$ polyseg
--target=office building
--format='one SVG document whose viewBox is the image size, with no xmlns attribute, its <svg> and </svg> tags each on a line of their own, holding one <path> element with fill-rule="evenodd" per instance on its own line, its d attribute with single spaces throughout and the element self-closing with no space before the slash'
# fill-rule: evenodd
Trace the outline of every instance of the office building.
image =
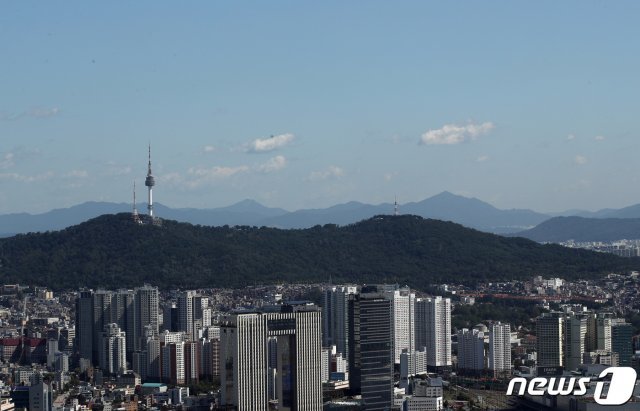
<svg viewBox="0 0 640 411">
<path fill-rule="evenodd" d="M 93 361 L 93 328 L 94 324 L 93 315 L 93 292 L 90 290 L 81 290 L 76 299 L 75 313 L 76 317 L 75 327 L 76 333 L 76 350 L 81 358 Z"/>
<path fill-rule="evenodd" d="M 309 303 L 291 303 L 280 306 L 266 307 L 258 311 L 232 313 L 224 319 L 220 332 L 220 357 L 221 401 L 223 405 L 235 407 L 239 409 L 268 410 L 270 398 L 277 403 L 280 410 L 303 410 L 318 411 L 322 409 L 321 362 L 321 313 L 319 308 Z M 273 387 L 270 397 L 269 386 Z"/>
<path fill-rule="evenodd" d="M 571 315 L 564 319 L 564 365 L 567 370 L 577 370 L 582 363 L 584 353 L 586 349 L 587 331 L 587 318 L 582 315 Z"/>
<path fill-rule="evenodd" d="M 29 411 L 52 411 L 52 391 L 48 384 L 41 381 L 34 385 L 30 386 L 28 390 L 29 404 Z"/>
<path fill-rule="evenodd" d="M 351 394 L 360 394 L 367 410 L 385 410 L 391 408 L 393 401 L 393 383 L 394 361 L 391 313 L 391 303 L 385 296 L 383 291 L 374 286 L 363 287 L 359 295 L 350 295 L 348 308 L 349 336 L 349 382 Z"/>
<path fill-rule="evenodd" d="M 546 313 L 539 317 L 536 322 L 537 348 L 537 359 L 538 367 L 563 367 L 564 350 L 563 349 L 564 325 L 561 313 Z"/>
<path fill-rule="evenodd" d="M 618 354 L 618 362 L 619 366 L 631 366 L 633 354 L 632 342 L 634 333 L 632 324 L 626 323 L 624 319 L 616 319 L 612 321 L 611 328 L 611 352 Z"/>
</svg>

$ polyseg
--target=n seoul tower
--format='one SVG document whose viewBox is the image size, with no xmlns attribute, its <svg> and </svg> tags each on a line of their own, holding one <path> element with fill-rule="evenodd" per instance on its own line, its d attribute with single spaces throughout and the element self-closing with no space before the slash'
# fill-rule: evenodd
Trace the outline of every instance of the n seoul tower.
<svg viewBox="0 0 640 411">
<path fill-rule="evenodd" d="M 150 143 L 149 145 L 149 152 L 148 157 L 149 155 L 148 166 L 148 173 L 145 180 L 145 184 L 148 188 L 148 211 L 149 217 L 153 218 L 153 202 L 152 189 L 155 184 L 155 180 L 152 174 L 151 165 L 151 154 Z"/>
</svg>

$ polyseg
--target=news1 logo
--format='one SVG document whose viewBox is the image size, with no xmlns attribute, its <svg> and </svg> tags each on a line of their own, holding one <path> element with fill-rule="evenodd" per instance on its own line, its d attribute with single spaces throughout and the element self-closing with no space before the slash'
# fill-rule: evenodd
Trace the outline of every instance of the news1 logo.
<svg viewBox="0 0 640 411">
<path fill-rule="evenodd" d="M 554 378 L 537 377 L 530 380 L 520 377 L 512 379 L 509 384 L 506 395 L 523 395 L 527 393 L 531 396 L 542 396 L 546 394 L 564 396 L 568 395 L 581 396 L 587 394 L 587 385 L 591 382 L 591 378 L 585 377 L 578 378 L 574 377 L 569 378 L 563 377 Z M 609 367 L 600 373 L 599 378 L 601 379 L 610 375 L 611 379 L 606 397 L 603 398 L 603 392 L 605 385 L 605 381 L 598 381 L 595 388 L 594 397 L 595 402 L 601 405 L 621 405 L 627 403 L 631 398 L 633 394 L 637 377 L 636 371 L 632 368 L 628 367 Z M 520 384 L 518 390 L 517 394 L 512 394 L 518 382 Z"/>
</svg>

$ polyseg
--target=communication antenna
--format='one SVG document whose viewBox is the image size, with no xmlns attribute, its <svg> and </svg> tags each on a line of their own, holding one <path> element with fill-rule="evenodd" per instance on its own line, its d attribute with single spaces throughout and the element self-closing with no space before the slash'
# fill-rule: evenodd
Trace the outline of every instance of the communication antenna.
<svg viewBox="0 0 640 411">
<path fill-rule="evenodd" d="M 143 223 L 142 222 L 139 215 L 136 204 L 136 184 L 134 179 L 133 184 L 133 204 L 132 217 L 134 221 L 135 222 L 139 224 Z"/>
</svg>

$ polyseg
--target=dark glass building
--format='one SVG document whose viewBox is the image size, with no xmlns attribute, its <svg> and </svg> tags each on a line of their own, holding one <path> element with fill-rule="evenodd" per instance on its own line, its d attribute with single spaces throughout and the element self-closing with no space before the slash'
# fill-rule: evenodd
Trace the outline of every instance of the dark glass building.
<svg viewBox="0 0 640 411">
<path fill-rule="evenodd" d="M 631 366 L 633 353 L 632 341 L 633 337 L 633 328 L 632 324 L 621 322 L 613 322 L 611 329 L 611 343 L 612 347 L 610 351 L 618 353 L 619 362 L 619 366 Z"/>
<path fill-rule="evenodd" d="M 391 313 L 390 301 L 375 287 L 363 287 L 360 294 L 349 296 L 348 312 L 349 318 L 349 378 L 351 394 L 361 394 L 365 410 L 370 411 L 378 410 L 382 411 L 391 409 L 393 402 L 393 373 L 394 369 Z"/>
</svg>

